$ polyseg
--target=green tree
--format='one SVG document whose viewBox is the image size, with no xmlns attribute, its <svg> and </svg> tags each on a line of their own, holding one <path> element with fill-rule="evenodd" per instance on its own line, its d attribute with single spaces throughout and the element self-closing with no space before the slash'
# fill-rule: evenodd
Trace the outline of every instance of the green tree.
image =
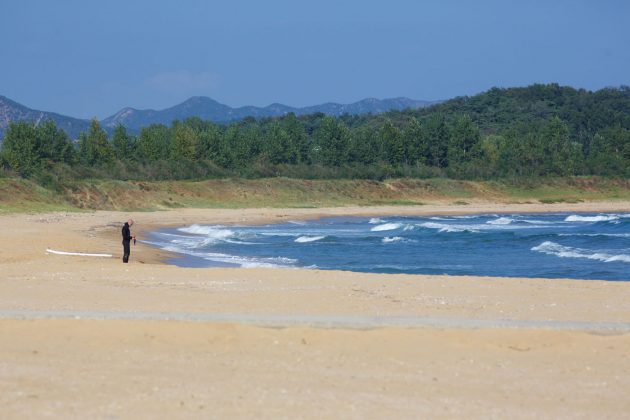
<svg viewBox="0 0 630 420">
<path fill-rule="evenodd" d="M 448 145 L 450 136 L 448 128 L 443 114 L 437 113 L 429 117 L 426 123 L 426 130 L 428 141 L 428 146 L 429 152 L 428 157 L 428 161 L 431 166 L 435 166 L 440 168 L 444 168 L 448 165 L 447 155 Z"/>
<path fill-rule="evenodd" d="M 35 128 L 32 123 L 24 122 L 11 122 L 8 127 L 2 145 L 4 158 L 8 163 L 12 169 L 24 177 L 28 177 L 39 167 L 40 159 L 37 148 L 37 136 Z"/>
<path fill-rule="evenodd" d="M 195 160 L 198 158 L 200 149 L 200 137 L 194 129 L 187 125 L 180 123 L 174 123 L 172 128 L 174 132 L 173 136 L 173 140 L 171 144 L 171 158 L 176 161 L 183 159 L 190 160 Z"/>
<path fill-rule="evenodd" d="M 153 162 L 161 160 L 165 160 L 169 158 L 171 149 L 171 130 L 163 124 L 153 124 L 149 126 L 142 128 L 136 144 L 136 155 L 139 160 Z"/>
<path fill-rule="evenodd" d="M 285 131 L 280 123 L 276 119 L 267 126 L 262 147 L 263 147 L 263 153 L 266 159 L 273 164 L 286 163 L 296 163 L 298 154 L 290 135 Z"/>
<path fill-rule="evenodd" d="M 500 135 L 492 134 L 482 138 L 480 145 L 480 151 L 483 161 L 487 168 L 489 173 L 495 174 L 500 170 L 499 165 L 501 154 L 506 146 L 506 141 L 504 137 Z"/>
<path fill-rule="evenodd" d="M 118 124 L 114 130 L 112 137 L 112 146 L 114 151 L 115 157 L 119 160 L 129 160 L 133 157 L 134 149 L 134 138 L 128 135 L 126 129 L 122 124 Z"/>
<path fill-rule="evenodd" d="M 579 170 L 583 163 L 583 158 L 580 145 L 571 141 L 567 124 L 558 117 L 553 117 L 542 126 L 541 133 L 544 145 L 543 150 L 543 164 L 545 172 L 560 175 L 573 175 L 579 172 Z"/>
<path fill-rule="evenodd" d="M 314 151 L 317 155 L 318 160 L 323 164 L 329 166 L 340 166 L 348 161 L 348 156 L 350 140 L 350 134 L 347 126 L 331 116 L 327 116 L 321 119 L 321 124 L 314 133 L 316 141 L 317 147 Z"/>
<path fill-rule="evenodd" d="M 430 156 L 429 139 L 425 129 L 415 117 L 412 117 L 408 125 L 404 131 L 403 136 L 406 152 L 410 163 L 415 164 L 417 163 L 425 165 L 429 162 Z"/>
<path fill-rule="evenodd" d="M 107 133 L 102 129 L 98 120 L 92 119 L 88 133 L 81 133 L 79 141 L 79 157 L 82 163 L 89 166 L 104 164 L 112 162 L 114 158 L 114 152 L 108 141 Z"/>
<path fill-rule="evenodd" d="M 218 147 L 217 157 L 216 163 L 225 168 L 232 168 L 236 165 L 235 154 L 235 147 L 240 141 L 241 132 L 240 127 L 236 124 L 232 124 L 225 129 L 218 138 L 217 148 Z"/>
<path fill-rule="evenodd" d="M 630 176 L 630 130 L 617 125 L 603 130 L 602 130 L 595 135 L 591 143 L 588 158 L 588 163 L 593 173 L 601 175 L 615 175 Z"/>
<path fill-rule="evenodd" d="M 35 127 L 36 139 L 36 150 L 40 159 L 47 160 L 53 162 L 65 163 L 69 164 L 74 161 L 74 148 L 72 143 L 69 139 L 64 130 L 58 129 L 55 123 L 50 119 Z"/>
<path fill-rule="evenodd" d="M 406 162 L 406 152 L 402 134 L 399 129 L 394 126 L 390 120 L 387 119 L 379 131 L 379 135 L 384 155 L 386 161 L 393 165 L 398 165 Z"/>
<path fill-rule="evenodd" d="M 367 127 L 359 127 L 358 129 L 354 130 L 351 137 L 348 155 L 348 162 L 364 164 L 372 164 L 378 161 L 380 156 L 380 139 L 376 131 Z"/>
<path fill-rule="evenodd" d="M 290 153 L 295 153 L 295 158 L 291 157 L 290 160 L 297 162 L 308 162 L 310 151 L 310 143 L 304 127 L 300 120 L 291 112 L 284 117 L 281 122 L 282 129 L 286 132 L 292 144 L 291 147 L 295 150 Z"/>
<path fill-rule="evenodd" d="M 220 165 L 220 157 L 223 139 L 223 135 L 219 127 L 214 124 L 210 123 L 203 127 L 199 133 L 200 139 L 200 155 L 202 159 L 208 159 Z"/>
<path fill-rule="evenodd" d="M 237 167 L 243 169 L 260 155 L 262 148 L 262 134 L 258 125 L 253 123 L 240 130 L 239 134 L 235 140 L 234 149 L 234 157 Z"/>
<path fill-rule="evenodd" d="M 472 121 L 468 115 L 456 118 L 455 122 L 450 132 L 450 136 L 447 153 L 447 157 L 449 166 L 456 166 L 468 163 L 479 156 L 480 133 L 478 128 Z"/>
</svg>

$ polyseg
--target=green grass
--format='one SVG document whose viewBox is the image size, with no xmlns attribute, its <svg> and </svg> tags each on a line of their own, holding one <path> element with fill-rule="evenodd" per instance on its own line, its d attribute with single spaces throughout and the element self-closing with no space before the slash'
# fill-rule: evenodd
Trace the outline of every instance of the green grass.
<svg viewBox="0 0 630 420">
<path fill-rule="evenodd" d="M 12 178 L 0 178 L 0 214 L 23 212 L 36 212 L 69 211 L 78 211 L 78 208 L 70 203 L 61 195 L 53 191 L 48 190 L 30 181 Z"/>
<path fill-rule="evenodd" d="M 475 201 L 486 201 L 510 203 L 571 203 L 593 200 L 630 200 L 630 180 L 619 180 L 591 177 L 506 181 L 464 181 L 448 179 L 394 179 L 381 182 L 370 180 L 311 180 L 280 178 L 256 179 L 219 179 L 200 181 L 172 181 L 154 182 L 103 180 L 91 180 L 75 181 L 58 192 L 46 189 L 28 180 L 12 178 L 0 178 L 0 213 L 66 211 L 76 211 L 84 209 L 150 211 L 190 207 L 203 208 L 244 208 L 259 207 L 312 208 L 356 205 L 360 206 L 381 205 L 422 205 L 433 202 L 448 202 L 458 205 L 465 205 Z"/>
<path fill-rule="evenodd" d="M 543 204 L 564 203 L 575 203 L 584 202 L 584 200 L 582 199 L 568 198 L 543 198 L 538 200 Z"/>
<path fill-rule="evenodd" d="M 593 200 L 630 200 L 630 181 L 591 177 L 575 177 L 573 178 L 556 178 L 534 181 L 536 180 L 523 181 L 512 183 L 502 183 L 492 182 L 492 184 L 512 198 L 520 200 L 536 200 L 545 203 L 567 202 L 568 203 Z"/>
</svg>

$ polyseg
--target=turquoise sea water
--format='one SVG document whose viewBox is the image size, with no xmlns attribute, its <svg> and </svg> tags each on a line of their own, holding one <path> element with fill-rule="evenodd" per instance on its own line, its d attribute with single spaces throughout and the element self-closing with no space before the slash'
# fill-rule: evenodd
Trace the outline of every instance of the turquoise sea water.
<svg viewBox="0 0 630 420">
<path fill-rule="evenodd" d="M 220 266 L 310 268 L 359 271 L 364 272 L 534 277 L 589 279 L 630 280 L 630 213 L 617 214 L 530 214 L 371 218 L 361 217 L 330 218 L 255 226 L 231 225 L 195 225 L 152 232 L 147 243 L 180 254 L 181 258 L 172 259 L 170 263 L 192 267 L 216 267 Z"/>
</svg>

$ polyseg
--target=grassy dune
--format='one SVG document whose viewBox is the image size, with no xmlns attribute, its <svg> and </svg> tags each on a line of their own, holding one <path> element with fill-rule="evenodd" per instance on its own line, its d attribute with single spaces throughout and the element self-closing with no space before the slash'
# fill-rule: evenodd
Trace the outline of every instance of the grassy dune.
<svg viewBox="0 0 630 420">
<path fill-rule="evenodd" d="M 483 201 L 512 203 L 541 202 L 545 203 L 602 200 L 630 200 L 630 180 L 618 180 L 590 177 L 567 178 L 510 182 L 504 181 L 464 181 L 445 179 L 397 179 L 380 182 L 368 180 L 310 180 L 279 178 L 257 179 L 220 179 L 197 181 L 133 182 L 129 181 L 89 180 L 78 182 L 59 191 L 51 191 L 27 180 L 8 178 L 0 178 L 0 212 L 10 212 L 94 209 L 107 210 L 156 210 L 183 207 L 233 208 L 256 207 L 314 207 L 356 205 L 418 205 L 437 202 L 460 204 Z"/>
</svg>

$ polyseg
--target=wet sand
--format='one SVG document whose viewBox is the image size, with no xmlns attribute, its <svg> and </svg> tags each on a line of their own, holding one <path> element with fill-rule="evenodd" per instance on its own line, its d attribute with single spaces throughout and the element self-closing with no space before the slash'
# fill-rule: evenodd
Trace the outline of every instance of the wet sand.
<svg viewBox="0 0 630 420">
<path fill-rule="evenodd" d="M 162 264 L 165 253 L 141 244 L 132 248 L 131 264 L 121 264 L 120 222 L 132 216 L 137 222 L 133 230 L 140 237 L 152 229 L 196 223 L 254 223 L 342 215 L 408 215 L 525 212 L 630 211 L 630 202 L 545 205 L 476 204 L 467 206 L 430 205 L 415 207 L 349 207 L 329 209 L 257 209 L 235 210 L 195 209 L 145 213 L 98 212 L 0 216 L 0 418 L 171 418 L 175 417 L 352 418 L 462 418 L 627 418 L 630 402 L 630 282 L 366 274 L 335 271 L 261 269 L 187 269 Z M 45 254 L 46 247 L 66 251 L 114 254 L 110 259 Z"/>
</svg>

